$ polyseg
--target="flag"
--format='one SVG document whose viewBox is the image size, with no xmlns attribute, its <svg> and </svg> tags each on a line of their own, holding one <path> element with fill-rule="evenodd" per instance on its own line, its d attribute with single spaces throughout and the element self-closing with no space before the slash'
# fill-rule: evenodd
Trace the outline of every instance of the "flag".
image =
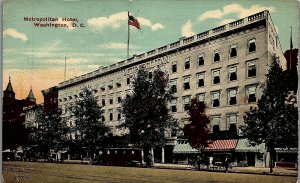
<svg viewBox="0 0 300 183">
<path fill-rule="evenodd" d="M 128 24 L 137 28 L 138 29 L 140 29 L 140 25 L 137 19 L 136 19 L 132 16 L 128 14 Z"/>
</svg>

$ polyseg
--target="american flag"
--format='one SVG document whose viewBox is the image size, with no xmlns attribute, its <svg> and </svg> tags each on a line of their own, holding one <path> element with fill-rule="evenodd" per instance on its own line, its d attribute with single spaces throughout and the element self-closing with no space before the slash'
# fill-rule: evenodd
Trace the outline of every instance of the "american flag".
<svg viewBox="0 0 300 183">
<path fill-rule="evenodd" d="M 128 24 L 137 28 L 137 29 L 141 29 L 140 26 L 140 25 L 137 19 L 136 19 L 132 16 L 128 14 Z"/>
</svg>

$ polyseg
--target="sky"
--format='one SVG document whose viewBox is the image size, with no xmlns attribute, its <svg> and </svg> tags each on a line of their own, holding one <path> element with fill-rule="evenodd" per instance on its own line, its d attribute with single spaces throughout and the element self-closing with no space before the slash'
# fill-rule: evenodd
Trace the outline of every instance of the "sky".
<svg viewBox="0 0 300 183">
<path fill-rule="evenodd" d="M 66 80 L 95 70 L 101 66 L 106 66 L 127 59 L 127 11 L 140 22 L 141 30 L 130 26 L 130 55 L 143 53 L 151 50 L 177 41 L 180 37 L 194 35 L 264 10 L 269 10 L 279 36 L 283 51 L 290 48 L 291 25 L 293 27 L 292 35 L 294 48 L 299 46 L 299 21 L 298 2 L 294 0 L 266 0 L 262 1 L 250 0 L 241 0 L 235 1 L 223 0 L 94 0 L 5 0 L 3 4 L 3 89 L 7 86 L 9 75 L 11 80 L 17 99 L 26 98 L 31 86 L 39 104 L 43 102 L 41 90 L 55 86 L 64 81 L 65 57 L 66 59 Z M 67 27 L 43 27 L 35 26 L 35 23 L 41 23 L 66 24 Z M 49 17 L 58 19 L 53 21 L 25 21 L 26 17 L 31 18 L 44 18 Z M 72 18 L 72 21 L 63 21 L 63 18 Z M 73 27 L 71 23 L 76 23 L 77 27 Z"/>
</svg>

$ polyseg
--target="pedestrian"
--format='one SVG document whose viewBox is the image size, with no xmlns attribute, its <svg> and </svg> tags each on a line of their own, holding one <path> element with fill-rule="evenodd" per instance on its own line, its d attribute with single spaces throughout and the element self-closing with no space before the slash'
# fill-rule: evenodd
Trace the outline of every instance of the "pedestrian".
<svg viewBox="0 0 300 183">
<path fill-rule="evenodd" d="M 201 158 L 198 154 L 197 158 L 196 162 L 197 160 L 197 167 L 199 172 L 200 170 Z"/>
<path fill-rule="evenodd" d="M 228 163 L 228 158 L 226 157 L 224 161 L 225 172 L 227 173 L 228 171 L 229 161 Z"/>
<path fill-rule="evenodd" d="M 146 165 L 147 167 L 151 167 L 152 163 L 152 155 L 153 154 L 149 153 L 146 159 Z"/>
<path fill-rule="evenodd" d="M 209 157 L 209 167 L 212 167 L 213 165 L 213 157 L 211 157 L 213 156 Z"/>
</svg>

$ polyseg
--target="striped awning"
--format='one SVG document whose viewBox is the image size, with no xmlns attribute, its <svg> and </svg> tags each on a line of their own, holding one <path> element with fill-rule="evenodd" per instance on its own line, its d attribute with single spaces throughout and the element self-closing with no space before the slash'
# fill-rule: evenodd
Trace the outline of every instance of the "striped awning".
<svg viewBox="0 0 300 183">
<path fill-rule="evenodd" d="M 180 144 L 176 144 L 173 150 L 173 153 L 176 154 L 190 154 L 201 153 L 198 150 L 190 146 L 190 144 L 186 143 L 182 143 Z"/>
<path fill-rule="evenodd" d="M 275 148 L 276 153 L 297 153 L 298 152 L 298 148 Z"/>
<path fill-rule="evenodd" d="M 264 143 L 257 145 L 252 146 L 248 140 L 246 139 L 239 139 L 235 150 L 237 152 L 255 152 L 264 153 L 266 152 L 265 145 Z"/>
<path fill-rule="evenodd" d="M 237 139 L 229 139 L 225 140 L 215 140 L 208 144 L 208 147 L 205 148 L 204 151 L 233 151 L 236 147 L 237 143 Z"/>
</svg>

